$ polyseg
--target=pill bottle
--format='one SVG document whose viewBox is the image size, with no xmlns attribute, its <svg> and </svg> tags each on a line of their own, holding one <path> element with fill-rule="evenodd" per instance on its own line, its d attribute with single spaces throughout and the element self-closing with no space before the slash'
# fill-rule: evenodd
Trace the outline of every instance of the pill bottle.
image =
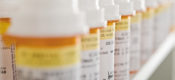
<svg viewBox="0 0 175 80">
<path fill-rule="evenodd" d="M 172 24 L 170 32 L 171 31 L 172 33 L 175 29 L 175 1 L 173 0 L 169 1 L 172 3 L 171 10 L 171 17 L 172 15 L 171 20 L 171 24 Z"/>
<path fill-rule="evenodd" d="M 142 21 L 141 36 L 141 63 L 142 65 L 150 58 L 153 53 L 154 39 L 154 18 L 155 10 L 157 7 L 157 1 L 155 0 L 145 0 L 146 11 L 143 13 L 142 17 Z"/>
<path fill-rule="evenodd" d="M 166 38 L 168 34 L 174 32 L 173 20 L 173 16 L 172 12 L 173 14 L 174 1 L 175 0 L 167 0 L 167 5 L 168 11 L 167 12 L 168 26 L 169 26 L 168 29 L 168 33 L 166 34 Z"/>
<path fill-rule="evenodd" d="M 130 79 L 132 80 L 132 79 L 139 70 L 141 66 L 140 58 L 141 56 L 141 47 L 140 49 L 141 45 L 141 29 L 142 15 L 146 8 L 145 9 L 145 4 L 144 0 L 130 0 L 133 1 L 134 5 L 134 10 L 136 11 L 136 15 L 131 16 L 131 26 L 130 39 L 131 37 L 130 42 Z"/>
<path fill-rule="evenodd" d="M 103 9 L 104 9 L 105 19 L 107 21 L 107 25 L 106 25 L 107 27 L 103 29 L 101 29 L 100 34 L 101 34 L 100 39 L 101 39 L 100 44 L 100 80 L 114 80 L 114 59 L 115 43 L 115 26 L 116 22 L 118 22 L 120 20 L 121 16 L 119 14 L 119 6 L 114 4 L 114 1 L 112 0 L 101 0 L 99 1 L 100 5 L 100 8 Z"/>
<path fill-rule="evenodd" d="M 79 7 L 81 11 L 85 12 L 87 24 L 89 28 L 89 34 L 83 35 L 81 38 L 82 45 L 81 58 L 81 64 L 82 62 L 81 69 L 81 80 L 99 80 L 100 78 L 100 29 L 104 28 L 106 24 L 106 22 L 104 18 L 104 10 L 99 8 L 99 4 L 98 4 L 97 0 L 79 0 Z"/>
<path fill-rule="evenodd" d="M 2 42 L 2 35 L 4 35 L 10 26 L 11 22 L 11 14 L 10 14 L 12 11 L 12 6 L 15 7 L 14 4 L 13 5 L 10 1 L 6 0 L 0 0 L 0 80 L 16 80 L 15 73 L 15 68 L 14 59 L 15 61 L 14 52 L 14 44 L 10 41 L 12 40 L 3 40 Z M 9 43 L 7 44 L 9 45 L 4 45 L 3 42 Z"/>
<path fill-rule="evenodd" d="M 154 45 L 154 50 L 156 50 L 161 45 L 168 35 L 171 27 L 171 6 L 172 6 L 171 2 L 168 1 L 170 0 L 157 0 L 158 6 L 155 11 L 155 27 L 154 32 L 155 30 L 154 38 L 155 36 Z"/>
<path fill-rule="evenodd" d="M 134 6 L 133 8 L 133 3 L 129 1 L 122 1 L 116 0 L 115 2 L 117 5 L 118 3 L 120 7 L 120 11 L 121 17 L 122 15 L 121 21 L 119 21 L 116 25 L 115 31 L 116 29 L 115 36 L 115 46 L 116 44 L 115 49 L 115 80 L 129 80 L 130 74 L 129 75 L 130 69 L 129 70 L 130 58 L 130 36 L 131 32 L 130 34 L 131 24 L 131 16 L 135 15 Z"/>
<path fill-rule="evenodd" d="M 78 12 L 78 8 L 76 3 L 73 4 L 73 2 L 77 2 L 76 0 L 55 0 L 49 1 L 37 0 L 21 0 L 20 3 L 23 6 L 16 15 L 12 17 L 12 25 L 7 32 L 3 37 L 4 40 L 9 39 L 15 41 L 16 47 L 15 53 L 16 57 L 17 79 L 18 80 L 81 80 L 80 77 L 80 66 L 81 62 L 80 53 L 81 45 L 80 43 L 81 41 L 79 36 L 88 32 L 88 29 L 85 23 L 85 19 L 83 13 Z"/>
<path fill-rule="evenodd" d="M 170 19 L 169 8 L 170 4 L 167 3 L 167 0 L 157 0 L 158 7 L 155 9 L 155 22 L 154 35 L 155 39 L 154 37 L 154 50 L 156 50 L 162 43 L 166 38 L 168 34 L 170 26 Z"/>
</svg>

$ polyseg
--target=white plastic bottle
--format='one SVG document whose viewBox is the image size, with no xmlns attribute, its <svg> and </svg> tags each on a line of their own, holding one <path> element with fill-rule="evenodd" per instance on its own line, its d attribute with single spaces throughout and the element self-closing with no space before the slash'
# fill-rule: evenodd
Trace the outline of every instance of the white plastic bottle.
<svg viewBox="0 0 175 80">
<path fill-rule="evenodd" d="M 157 8 L 157 4 L 156 0 L 145 0 L 146 7 L 146 11 L 143 13 L 142 18 L 143 18 L 142 21 L 142 27 L 141 32 L 142 30 L 141 35 L 141 63 L 142 65 L 150 58 L 153 53 L 154 43 L 154 20 L 155 8 Z"/>
<path fill-rule="evenodd" d="M 115 40 L 115 27 L 116 21 L 117 23 L 120 19 L 119 11 L 119 7 L 118 5 L 114 5 L 114 1 L 112 0 L 101 0 L 99 1 L 100 5 L 100 8 L 105 10 L 104 15 L 105 13 L 105 20 L 107 21 L 107 25 L 105 26 L 108 26 L 100 31 L 101 36 L 100 47 L 100 80 L 114 80 L 114 56 Z"/>
<path fill-rule="evenodd" d="M 141 29 L 142 25 L 141 27 L 142 19 L 142 15 L 145 10 L 145 4 L 144 0 L 130 0 L 133 1 L 134 5 L 134 10 L 136 10 L 136 15 L 132 16 L 131 19 L 131 33 L 130 48 L 130 79 L 132 79 L 139 70 L 141 66 L 140 58 L 141 56 L 141 47 L 140 49 L 141 45 Z"/>
<path fill-rule="evenodd" d="M 157 0 L 158 6 L 155 11 L 155 23 L 154 34 L 155 32 L 154 37 L 155 37 L 154 44 L 154 50 L 156 50 L 163 42 L 166 38 L 169 32 L 170 32 L 171 22 L 171 18 L 170 20 L 171 16 L 170 11 L 171 6 L 171 2 L 168 1 L 170 0 Z"/>
<path fill-rule="evenodd" d="M 106 21 L 104 19 L 104 11 L 103 9 L 99 9 L 99 6 L 97 0 L 79 0 L 79 7 L 81 11 L 85 12 L 86 17 L 87 21 L 86 19 L 89 29 L 89 34 L 83 35 L 81 40 L 82 42 L 82 49 L 81 56 L 82 54 L 81 63 L 82 61 L 81 70 L 81 80 L 99 80 L 100 78 L 100 29 L 104 28 Z"/>
<path fill-rule="evenodd" d="M 12 17 L 13 24 L 12 25 L 9 29 L 7 33 L 3 37 L 3 39 L 11 39 L 15 41 L 16 45 L 16 50 L 15 52 L 16 56 L 17 76 L 17 80 L 81 80 L 80 77 L 80 66 L 81 62 L 80 55 L 80 49 L 81 47 L 79 34 L 80 35 L 87 33 L 88 29 L 85 23 L 85 21 L 84 14 L 80 13 L 77 8 L 78 4 L 73 4 L 73 2 L 78 2 L 75 0 L 53 0 L 49 1 L 37 0 L 21 0 L 21 3 L 19 3 L 23 6 L 19 11 L 19 13 Z"/>
<path fill-rule="evenodd" d="M 134 6 L 133 8 L 133 3 L 129 1 L 116 0 L 115 2 L 117 5 L 118 3 L 120 7 L 120 11 L 121 17 L 122 15 L 121 21 L 119 21 L 116 25 L 115 40 L 116 38 L 115 43 L 116 46 L 115 47 L 115 80 L 129 80 L 130 78 L 130 66 L 129 68 L 130 64 L 130 36 L 131 32 L 130 34 L 131 24 L 131 16 L 135 15 Z"/>
<path fill-rule="evenodd" d="M 172 32 L 175 28 L 175 0 L 170 1 L 172 2 L 171 14 L 172 18 L 171 17 L 172 23 L 171 21 L 172 26 L 171 30 Z"/>
<path fill-rule="evenodd" d="M 13 5 L 10 1 L 6 0 L 0 0 L 0 80 L 16 80 L 15 73 L 15 66 L 14 59 L 15 61 L 14 57 L 15 59 L 14 54 L 14 45 L 11 40 L 3 40 L 2 42 L 1 36 L 2 38 L 2 35 L 6 33 L 6 32 L 10 26 L 11 22 L 11 13 L 13 9 L 12 10 L 12 6 L 15 7 L 14 4 Z M 4 45 L 3 42 L 6 42 L 8 45 Z"/>
<path fill-rule="evenodd" d="M 171 11 L 171 17 L 172 15 L 171 20 L 172 20 L 171 23 L 172 24 L 171 31 L 173 32 L 175 29 L 175 0 L 171 0 L 172 4 Z"/>
</svg>

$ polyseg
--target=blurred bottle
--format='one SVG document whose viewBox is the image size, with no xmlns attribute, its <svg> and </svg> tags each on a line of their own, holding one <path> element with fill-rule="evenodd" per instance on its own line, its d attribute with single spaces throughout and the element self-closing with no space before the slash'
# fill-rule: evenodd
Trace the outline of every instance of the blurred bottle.
<svg viewBox="0 0 175 80">
<path fill-rule="evenodd" d="M 157 0 L 158 6 L 155 11 L 155 26 L 154 33 L 155 31 L 154 38 L 155 36 L 154 45 L 154 49 L 155 51 L 166 38 L 167 37 L 169 32 L 170 32 L 171 22 L 171 12 L 170 8 L 171 6 L 171 2 L 168 0 Z"/>
<path fill-rule="evenodd" d="M 9 27 L 10 27 L 11 23 L 11 12 L 13 12 L 13 8 L 16 7 L 15 4 L 11 3 L 13 2 L 9 0 L 0 0 L 0 80 L 16 80 L 15 73 L 15 66 L 14 59 L 15 61 L 14 57 L 15 59 L 14 54 L 14 45 L 11 40 L 2 40 L 2 35 L 5 34 Z M 4 45 L 3 42 L 5 42 L 9 45 Z"/>
<path fill-rule="evenodd" d="M 100 4 L 100 8 L 103 9 L 104 9 L 105 19 L 107 22 L 106 28 L 100 30 L 101 34 L 100 49 L 100 80 L 114 80 L 114 60 L 115 44 L 115 27 L 116 27 L 115 25 L 120 19 L 121 18 L 119 14 L 119 6 L 114 4 L 114 1 L 112 0 L 101 0 L 99 2 Z"/>
<path fill-rule="evenodd" d="M 170 29 L 171 32 L 175 31 L 175 0 L 169 0 L 172 4 L 171 8 L 170 12 L 171 10 L 171 31 Z"/>
<path fill-rule="evenodd" d="M 87 21 L 86 19 L 89 29 L 89 34 L 83 35 L 81 39 L 82 43 L 82 49 L 81 56 L 82 54 L 81 62 L 82 60 L 81 73 L 81 80 L 99 80 L 100 78 L 100 29 L 104 28 L 106 21 L 104 19 L 104 11 L 103 9 L 99 9 L 98 1 L 96 0 L 79 0 L 79 7 L 81 11 L 85 12 L 85 14 L 87 18 Z"/>
<path fill-rule="evenodd" d="M 154 19 L 155 9 L 157 8 L 157 4 L 156 0 L 145 0 L 146 8 L 146 12 L 143 13 L 142 18 L 143 18 L 142 21 L 141 37 L 141 63 L 144 64 L 150 57 L 153 53 L 154 39 Z"/>
<path fill-rule="evenodd" d="M 132 80 L 132 79 L 139 70 L 141 66 L 140 58 L 141 56 L 141 47 L 140 49 L 141 45 L 141 29 L 142 25 L 141 27 L 142 20 L 142 16 L 145 10 L 145 1 L 143 0 L 131 0 L 134 4 L 134 10 L 136 10 L 136 15 L 132 16 L 131 19 L 131 33 L 130 48 L 130 79 Z"/>
<path fill-rule="evenodd" d="M 46 1 L 40 0 L 20 0 L 20 5 L 23 6 L 18 12 L 18 14 L 15 14 L 12 18 L 13 23 L 6 34 L 3 36 L 3 40 L 10 39 L 14 40 L 16 44 L 16 50 L 15 52 L 16 56 L 17 76 L 17 80 L 81 80 L 80 77 L 80 49 L 81 47 L 79 34 L 80 35 L 87 33 L 88 30 L 86 25 L 85 24 L 85 19 L 83 14 L 79 12 L 78 11 L 77 7 L 78 5 L 76 0 L 44 0 Z M 5 42 L 4 43 L 7 45 Z"/>
<path fill-rule="evenodd" d="M 122 17 L 120 21 L 116 24 L 115 43 L 116 44 L 115 49 L 115 80 L 129 80 L 130 74 L 129 75 L 130 68 L 129 70 L 130 62 L 130 38 L 131 32 L 130 34 L 131 26 L 131 16 L 135 15 L 134 7 L 132 2 L 128 0 L 115 0 L 115 3 L 118 4 L 119 4 L 120 9 L 120 13 Z"/>
</svg>

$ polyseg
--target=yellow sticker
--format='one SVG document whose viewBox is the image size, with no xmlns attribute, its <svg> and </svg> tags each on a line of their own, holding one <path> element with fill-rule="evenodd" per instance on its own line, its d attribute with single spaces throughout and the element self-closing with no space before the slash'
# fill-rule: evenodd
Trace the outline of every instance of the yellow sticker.
<svg viewBox="0 0 175 80">
<path fill-rule="evenodd" d="M 142 18 L 144 19 L 148 19 L 153 17 L 154 15 L 154 13 L 155 9 L 149 9 L 151 10 L 147 10 L 147 11 L 143 13 Z"/>
<path fill-rule="evenodd" d="M 78 64 L 80 61 L 80 47 L 78 46 L 70 46 L 59 48 L 36 48 L 24 46 L 18 46 L 16 49 L 16 64 L 19 66 L 31 67 L 36 68 L 55 68 L 68 66 Z"/>
<path fill-rule="evenodd" d="M 0 19 L 0 34 L 4 34 L 7 30 L 10 25 L 10 22 L 6 21 L 1 21 Z"/>
<path fill-rule="evenodd" d="M 129 16 L 128 18 L 124 18 L 120 21 L 117 23 L 116 22 L 116 26 L 115 30 L 118 31 L 124 31 L 129 30 L 130 26 L 129 27 L 130 23 L 131 19 L 130 21 L 131 18 Z"/>
<path fill-rule="evenodd" d="M 115 27 L 113 26 L 109 26 L 105 28 L 100 30 L 100 39 L 102 40 L 109 39 L 113 39 L 115 35 L 114 31 L 115 33 Z"/>
<path fill-rule="evenodd" d="M 131 17 L 131 25 L 133 23 L 137 23 L 141 21 L 142 19 L 142 14 L 141 13 L 137 13 L 136 15 Z"/>
<path fill-rule="evenodd" d="M 100 48 L 99 47 L 100 36 L 99 38 L 100 33 L 98 32 L 96 33 L 95 33 L 83 36 L 82 39 L 82 49 L 83 51 L 88 50 L 92 50 Z"/>
</svg>

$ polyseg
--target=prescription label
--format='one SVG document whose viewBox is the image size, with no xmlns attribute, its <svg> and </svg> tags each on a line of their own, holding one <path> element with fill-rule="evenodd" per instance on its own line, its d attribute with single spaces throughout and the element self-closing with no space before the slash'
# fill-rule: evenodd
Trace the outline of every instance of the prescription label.
<svg viewBox="0 0 175 80">
<path fill-rule="evenodd" d="M 142 18 L 145 19 L 153 18 L 154 16 L 154 11 L 156 10 L 152 9 L 151 9 L 147 10 L 147 11 L 143 13 Z"/>
<path fill-rule="evenodd" d="M 99 48 L 99 32 L 95 34 L 92 34 L 86 35 L 82 37 L 82 50 L 85 51 L 97 49 Z"/>
<path fill-rule="evenodd" d="M 100 49 L 100 80 L 114 80 L 114 51 L 115 43 L 114 45 L 115 41 L 115 25 L 107 25 L 109 26 L 103 29 L 105 30 L 101 30 L 101 34 Z M 105 38 L 103 36 L 103 35 L 107 35 L 108 37 L 108 35 L 111 37 Z M 103 32 L 106 31 L 105 33 Z"/>
<path fill-rule="evenodd" d="M 129 55 L 130 51 L 129 48 L 131 47 L 129 46 L 130 40 L 130 17 L 125 17 L 127 18 L 122 18 L 122 20 L 116 24 L 115 41 L 115 64 L 114 62 L 115 66 L 114 64 L 115 69 L 114 74 L 115 72 L 115 80 L 129 80 L 129 61 L 130 55 L 129 57 L 130 53 Z"/>
<path fill-rule="evenodd" d="M 113 32 L 114 32 L 114 28 L 112 27 L 107 27 L 100 30 L 100 36 L 101 40 L 112 39 L 114 35 Z"/>
<path fill-rule="evenodd" d="M 137 13 L 136 15 L 131 17 L 131 35 L 130 39 L 131 37 L 130 44 L 130 72 L 131 76 L 129 77 L 132 77 L 135 73 L 136 75 L 136 73 L 140 68 L 140 56 L 141 52 L 140 54 L 141 49 L 140 51 L 141 47 L 140 49 L 141 45 L 140 47 L 141 43 L 141 27 L 142 13 Z"/>
<path fill-rule="evenodd" d="M 116 26 L 115 31 L 125 31 L 129 30 L 130 26 L 129 28 L 128 25 L 129 23 L 127 19 L 123 19 L 122 21 L 117 23 Z"/>
<path fill-rule="evenodd" d="M 7 30 L 10 25 L 10 21 L 9 18 L 0 18 L 0 34 L 4 34 Z"/>
<path fill-rule="evenodd" d="M 149 58 L 152 54 L 153 52 L 153 48 L 154 44 L 153 46 L 154 38 L 154 25 L 155 27 L 154 22 L 154 9 L 149 11 L 148 11 L 143 14 L 142 17 L 143 18 L 142 21 L 141 36 L 141 41 L 142 39 L 141 44 L 141 63 L 144 64 Z M 147 18 L 145 18 L 145 14 L 146 15 L 150 16 Z"/>
<path fill-rule="evenodd" d="M 0 80 L 16 80 L 16 73 L 15 58 L 15 45 L 13 44 L 9 41 L 0 40 Z M 9 43 L 8 46 L 4 44 L 4 42 L 7 43 Z"/>
<path fill-rule="evenodd" d="M 155 39 L 154 42 L 154 50 L 156 50 L 163 42 L 169 33 L 169 32 L 171 25 L 171 18 L 170 20 L 171 14 L 170 16 L 171 12 L 170 14 L 170 8 L 168 8 L 168 5 L 164 5 L 160 6 L 160 7 L 156 9 L 156 11 L 160 9 L 162 10 L 160 11 L 159 12 L 155 14 L 155 19 L 154 34 Z"/>
<path fill-rule="evenodd" d="M 16 56 L 17 72 L 17 76 L 18 80 L 78 80 L 79 74 L 78 68 L 81 66 L 78 66 L 80 62 L 80 47 L 75 45 L 69 46 L 65 46 L 61 48 L 53 47 L 32 47 L 19 45 L 16 49 Z"/>
<path fill-rule="evenodd" d="M 82 56 L 81 60 L 82 58 L 81 74 L 81 80 L 99 80 L 99 75 L 100 63 L 99 59 L 100 55 L 100 48 L 99 44 L 100 40 L 100 35 L 99 31 L 96 33 L 91 33 L 88 35 L 83 36 L 82 39 L 82 49 L 83 47 L 82 52 Z"/>
<path fill-rule="evenodd" d="M 80 70 L 80 65 L 73 65 L 71 66 L 64 67 L 54 68 L 47 69 L 37 68 L 31 68 L 18 66 L 17 69 L 17 80 L 81 80 L 79 74 L 80 76 L 79 68 Z"/>
<path fill-rule="evenodd" d="M 163 14 L 167 11 L 163 11 L 163 9 L 161 12 L 161 10 L 163 7 L 162 6 L 156 9 L 155 10 L 154 25 L 155 25 L 154 28 L 154 38 L 155 36 L 154 41 L 154 50 L 156 50 L 161 43 L 163 39 L 164 41 L 165 36 L 164 38 L 164 34 L 166 31 L 164 27 L 166 27 L 167 23 L 166 22 L 166 17 L 169 17 Z"/>
<path fill-rule="evenodd" d="M 155 10 L 155 15 L 163 11 L 164 9 L 165 8 L 161 6 L 156 9 Z"/>
<path fill-rule="evenodd" d="M 78 46 L 71 46 L 60 48 L 47 48 L 43 47 L 43 48 L 32 47 L 22 46 L 18 46 L 16 50 L 16 64 L 22 66 L 32 67 L 35 68 L 45 68 L 60 67 L 65 66 L 72 65 L 76 64 L 80 62 L 80 54 L 78 50 L 80 50 L 76 47 Z"/>
</svg>

